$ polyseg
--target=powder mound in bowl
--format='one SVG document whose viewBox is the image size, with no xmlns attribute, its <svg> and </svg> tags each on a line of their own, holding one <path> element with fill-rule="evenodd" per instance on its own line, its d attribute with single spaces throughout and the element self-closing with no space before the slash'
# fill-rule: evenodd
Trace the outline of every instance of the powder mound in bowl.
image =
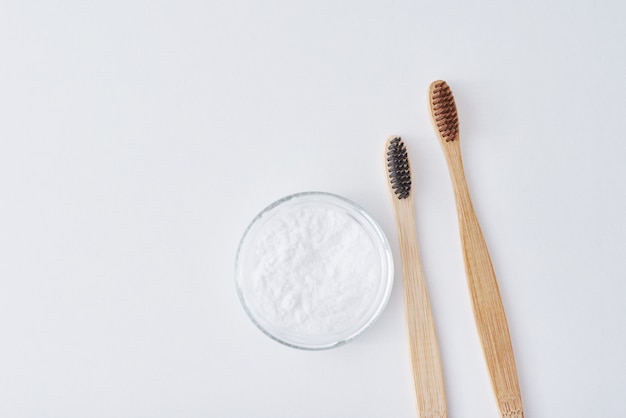
<svg viewBox="0 0 626 418">
<path fill-rule="evenodd" d="M 393 263 L 388 243 L 379 226 L 357 205 L 339 196 L 318 192 L 309 192 L 288 196 L 271 205 L 255 218 L 244 234 L 238 251 L 236 265 L 236 282 L 241 302 L 252 321 L 266 334 L 280 342 L 293 347 L 307 349 L 320 349 L 333 347 L 349 341 L 371 324 L 383 310 L 390 294 L 393 278 Z"/>
</svg>

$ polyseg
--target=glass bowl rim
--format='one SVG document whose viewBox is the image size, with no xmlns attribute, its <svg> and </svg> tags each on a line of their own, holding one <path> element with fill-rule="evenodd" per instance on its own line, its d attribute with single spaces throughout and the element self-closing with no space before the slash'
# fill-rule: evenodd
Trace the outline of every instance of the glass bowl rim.
<svg viewBox="0 0 626 418">
<path fill-rule="evenodd" d="M 258 329 L 273 340 L 286 346 L 302 350 L 313 351 L 323 350 L 342 346 L 360 335 L 366 330 L 380 317 L 388 302 L 392 291 L 394 279 L 394 263 L 392 251 L 384 231 L 375 219 L 362 207 L 353 201 L 337 194 L 320 191 L 306 191 L 287 195 L 273 202 L 258 213 L 247 226 L 238 244 L 235 260 L 235 284 L 239 300 L 247 316 Z M 277 207 L 295 199 L 319 196 L 331 200 L 337 200 L 362 218 L 371 226 L 376 235 L 375 248 L 386 265 L 386 271 L 382 272 L 380 280 L 384 282 L 384 291 L 376 309 L 362 326 L 346 337 L 332 343 L 321 345 L 309 346 L 302 344 L 298 344 L 279 338 L 260 324 L 250 310 L 245 300 L 239 279 L 240 275 L 240 261 L 244 244 L 252 228 L 268 213 Z M 367 231 L 368 236 L 373 235 Z"/>
</svg>

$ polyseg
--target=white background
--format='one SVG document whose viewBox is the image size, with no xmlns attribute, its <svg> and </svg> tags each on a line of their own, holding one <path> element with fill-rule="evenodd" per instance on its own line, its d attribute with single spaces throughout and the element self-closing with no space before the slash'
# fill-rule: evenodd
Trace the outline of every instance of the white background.
<svg viewBox="0 0 626 418">
<path fill-rule="evenodd" d="M 626 7 L 623 2 L 559 1 L 525 2 L 481 1 L 152 1 L 50 2 L 2 0 L 0 10 L 0 417 L 415 417 L 399 270 L 387 310 L 368 331 L 344 347 L 321 352 L 302 352 L 273 342 L 254 327 L 240 306 L 232 279 L 237 240 L 256 213 L 278 198 L 298 191 L 317 190 L 341 194 L 362 206 L 384 227 L 399 265 L 397 234 L 382 162 L 385 137 L 401 134 L 409 149 L 414 174 L 419 241 L 440 340 L 450 417 L 498 417 L 475 329 L 465 282 L 452 190 L 442 151 L 430 124 L 426 97 L 429 83 L 441 77 L 452 86 L 460 113 L 462 147 L 469 186 L 491 251 L 509 321 L 527 417 L 616 417 L 626 415 L 625 319 L 626 109 Z"/>
</svg>

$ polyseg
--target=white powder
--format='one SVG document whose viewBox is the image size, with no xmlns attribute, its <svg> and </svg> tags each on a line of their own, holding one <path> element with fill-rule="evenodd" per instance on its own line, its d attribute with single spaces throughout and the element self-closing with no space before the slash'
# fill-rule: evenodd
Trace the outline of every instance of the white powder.
<svg viewBox="0 0 626 418">
<path fill-rule="evenodd" d="M 250 294 L 254 296 L 255 309 L 264 320 L 276 327 L 295 335 L 319 335 L 340 333 L 363 323 L 359 323 L 372 308 L 380 289 L 380 260 L 374 244 L 356 220 L 342 210 L 308 205 L 300 205 L 270 220 L 256 238 L 252 260 L 254 267 L 252 272 Z"/>
</svg>

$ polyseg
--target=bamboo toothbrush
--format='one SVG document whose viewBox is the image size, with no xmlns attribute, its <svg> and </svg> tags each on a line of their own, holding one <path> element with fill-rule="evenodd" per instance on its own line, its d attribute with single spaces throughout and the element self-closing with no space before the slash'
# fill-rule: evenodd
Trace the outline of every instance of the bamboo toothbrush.
<svg viewBox="0 0 626 418">
<path fill-rule="evenodd" d="M 520 418 L 524 416 L 516 366 L 506 318 L 498 286 L 486 243 L 473 208 L 464 173 L 459 140 L 459 127 L 457 110 L 452 92 L 445 81 L 437 80 L 430 85 L 429 98 L 432 121 L 441 143 L 448 165 L 453 185 L 458 215 L 467 279 L 472 302 L 475 320 L 482 345 L 493 388 L 498 404 L 501 416 L 509 418 Z"/>
<path fill-rule="evenodd" d="M 402 263 L 405 303 L 405 312 L 407 321 L 413 377 L 419 416 L 423 418 L 447 418 L 447 412 L 440 356 L 430 304 L 419 255 L 416 233 L 416 225 L 414 213 L 413 195 L 411 191 L 411 174 L 407 150 L 400 137 L 390 136 L 386 143 L 386 152 L 387 178 L 392 197 L 399 234 Z"/>
</svg>

